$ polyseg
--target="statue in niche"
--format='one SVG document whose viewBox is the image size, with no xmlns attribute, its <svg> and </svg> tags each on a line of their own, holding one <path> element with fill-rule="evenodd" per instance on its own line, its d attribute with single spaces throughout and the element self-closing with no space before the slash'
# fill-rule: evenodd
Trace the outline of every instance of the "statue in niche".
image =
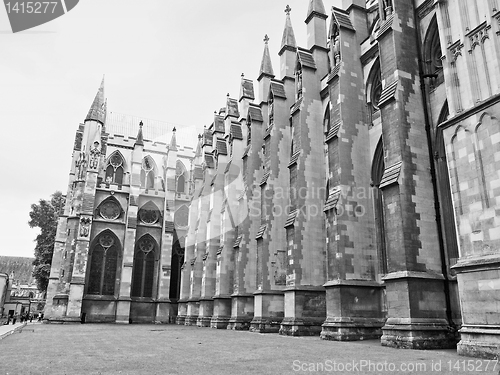
<svg viewBox="0 0 500 375">
<path fill-rule="evenodd" d="M 89 163 L 89 167 L 92 169 L 97 169 L 99 162 L 99 158 L 101 153 L 99 147 L 99 142 L 95 141 L 93 144 L 93 147 L 90 152 Z"/>
<path fill-rule="evenodd" d="M 297 99 L 301 98 L 302 96 L 302 69 L 298 70 L 296 74 L 297 84 Z"/>
<path fill-rule="evenodd" d="M 81 151 L 79 155 L 79 159 L 76 162 L 77 171 L 76 176 L 76 180 L 83 180 L 85 174 L 87 163 L 85 151 Z"/>
<path fill-rule="evenodd" d="M 80 220 L 80 236 L 83 237 L 88 237 L 89 235 L 91 219 L 90 217 L 82 217 Z"/>
<path fill-rule="evenodd" d="M 334 24 L 334 27 L 331 38 L 332 42 L 333 56 L 333 65 L 335 66 L 340 63 L 341 59 L 340 44 L 340 38 L 338 25 Z"/>
<path fill-rule="evenodd" d="M 383 6 L 385 14 L 385 17 L 389 17 L 392 13 L 393 8 L 392 7 L 392 0 L 383 0 Z"/>
</svg>

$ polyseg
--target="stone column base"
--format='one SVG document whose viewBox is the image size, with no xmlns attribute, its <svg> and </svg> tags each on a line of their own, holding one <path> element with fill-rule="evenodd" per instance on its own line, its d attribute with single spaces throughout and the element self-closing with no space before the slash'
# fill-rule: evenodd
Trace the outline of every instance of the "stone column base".
<svg viewBox="0 0 500 375">
<path fill-rule="evenodd" d="M 226 329 L 228 325 L 230 319 L 231 311 L 231 296 L 224 296 L 220 295 L 218 296 L 214 296 L 213 301 L 213 314 L 212 318 L 210 322 L 210 327 L 218 329 Z"/>
<path fill-rule="evenodd" d="M 258 291 L 254 293 L 254 305 L 255 311 L 254 316 L 250 324 L 250 331 L 260 333 L 278 333 L 284 316 L 284 291 Z"/>
<path fill-rule="evenodd" d="M 280 327 L 283 317 L 254 317 L 250 323 L 250 331 L 258 333 L 280 333 Z"/>
<path fill-rule="evenodd" d="M 326 307 L 325 288 L 322 286 L 289 286 L 284 291 L 284 310 L 285 316 L 281 323 L 279 334 L 293 336 L 308 336 L 319 335 L 321 331 L 321 327 L 326 318 Z"/>
<path fill-rule="evenodd" d="M 187 305 L 187 312 L 184 324 L 189 326 L 192 325 L 196 325 L 199 314 L 199 311 L 200 303 L 199 299 L 189 299 Z"/>
<path fill-rule="evenodd" d="M 185 300 L 179 300 L 178 303 L 178 311 L 175 323 L 178 325 L 184 325 L 185 323 L 186 318 L 187 314 L 187 301 Z"/>
<path fill-rule="evenodd" d="M 280 326 L 279 333 L 280 335 L 295 336 L 319 336 L 321 332 L 322 328 L 323 318 L 291 318 L 285 317 L 282 321 Z"/>
<path fill-rule="evenodd" d="M 196 325 L 199 327 L 210 327 L 210 322 L 213 315 L 214 302 L 212 298 L 203 298 L 203 296 L 200 300 L 199 316 L 198 317 Z"/>
<path fill-rule="evenodd" d="M 366 340 L 373 339 L 378 339 L 382 336 L 382 331 L 381 329 L 384 324 L 385 319 L 355 318 L 327 318 L 327 320 L 323 323 L 320 338 L 325 340 L 346 341 Z"/>
<path fill-rule="evenodd" d="M 155 324 L 166 324 L 175 322 L 176 315 L 177 309 L 173 303 L 169 300 L 164 300 L 160 301 L 157 301 L 156 306 L 156 313 Z"/>
<path fill-rule="evenodd" d="M 326 340 L 351 341 L 369 339 L 379 339 L 382 334 L 381 327 L 384 325 L 385 319 L 383 312 L 383 296 L 382 294 L 384 286 L 380 283 L 369 280 L 332 280 L 324 284 L 326 291 L 326 296 L 327 318 L 322 327 L 321 338 Z"/>
<path fill-rule="evenodd" d="M 433 349 L 456 348 L 456 343 L 455 338 L 453 333 L 449 326 L 448 322 L 444 319 L 418 318 L 388 318 L 382 329 L 383 334 L 381 338 L 381 342 L 382 346 L 386 346 L 398 348 L 411 349 Z"/>
<path fill-rule="evenodd" d="M 118 300 L 116 306 L 116 318 L 115 322 L 121 324 L 130 324 L 130 298 L 122 297 L 121 298 L 123 299 Z"/>
<path fill-rule="evenodd" d="M 457 351 L 459 355 L 490 359 L 498 359 L 500 354 L 500 325 L 492 326 L 494 325 L 486 326 L 463 325 L 460 331 L 461 339 L 457 346 Z"/>
<path fill-rule="evenodd" d="M 242 330 L 248 330 L 250 326 L 250 323 L 254 315 L 254 296 L 251 294 L 232 294 L 231 297 L 231 316 L 228 324 L 227 329 Z"/>
</svg>

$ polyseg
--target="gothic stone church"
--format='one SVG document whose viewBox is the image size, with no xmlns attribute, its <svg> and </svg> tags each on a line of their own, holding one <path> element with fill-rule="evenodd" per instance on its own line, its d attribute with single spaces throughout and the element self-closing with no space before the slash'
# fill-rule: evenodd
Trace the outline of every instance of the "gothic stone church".
<svg viewBox="0 0 500 375">
<path fill-rule="evenodd" d="M 496 215 L 500 209 L 500 10 L 498 0 L 343 0 L 327 14 L 322 0 L 310 0 L 306 18 L 307 46 L 296 45 L 290 7 L 286 7 L 278 73 L 273 71 L 267 37 L 256 83 L 242 76 L 239 97 L 229 97 L 199 138 L 196 150 L 178 147 L 174 132 L 169 143 L 147 141 L 142 127 L 127 133 L 113 133 L 101 88 L 86 119 L 77 132 L 65 212 L 60 219 L 48 293 L 46 316 L 49 321 L 108 321 L 125 323 L 159 322 L 296 335 L 317 335 L 326 340 L 380 339 L 382 345 L 423 349 L 456 347 L 460 354 L 494 358 L 500 345 L 500 221 Z"/>
</svg>

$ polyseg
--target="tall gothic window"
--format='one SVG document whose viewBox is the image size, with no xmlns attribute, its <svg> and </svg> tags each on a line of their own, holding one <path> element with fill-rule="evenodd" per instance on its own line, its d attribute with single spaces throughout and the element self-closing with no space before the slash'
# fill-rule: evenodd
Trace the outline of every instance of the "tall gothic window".
<svg viewBox="0 0 500 375">
<path fill-rule="evenodd" d="M 141 175 L 141 187 L 147 189 L 154 189 L 155 183 L 155 164 L 153 160 L 150 156 L 146 156 L 143 160 L 142 162 Z"/>
<path fill-rule="evenodd" d="M 368 77 L 367 84 L 367 102 L 370 109 L 370 114 L 372 118 L 370 118 L 370 122 L 373 120 L 373 114 L 379 110 L 378 104 L 381 96 L 382 90 L 382 83 L 381 76 L 380 61 L 377 59 L 372 68 Z"/>
<path fill-rule="evenodd" d="M 178 161 L 177 160 L 176 167 L 176 192 L 179 193 L 185 193 L 186 189 L 186 175 L 187 171 L 182 162 Z"/>
<path fill-rule="evenodd" d="M 153 288 L 155 276 L 155 264 L 156 242 L 149 234 L 145 234 L 137 243 L 134 256 L 133 270 L 132 291 L 132 297 L 153 297 Z"/>
<path fill-rule="evenodd" d="M 379 186 L 383 176 L 385 168 L 382 138 L 379 142 L 375 151 L 372 167 L 372 178 L 374 201 L 375 222 L 376 228 L 377 249 L 379 260 L 379 273 L 383 274 L 387 274 L 387 256 L 386 249 L 384 212 L 383 195 L 382 191 Z"/>
<path fill-rule="evenodd" d="M 296 100 L 299 100 L 302 96 L 303 90 L 303 86 L 302 67 L 299 63 L 297 66 L 296 75 Z"/>
<path fill-rule="evenodd" d="M 268 123 L 268 127 L 272 126 L 274 123 L 274 97 L 272 93 L 272 91 L 269 96 L 268 103 L 268 112 L 269 118 Z"/>
<path fill-rule="evenodd" d="M 442 52 L 440 43 L 438 26 L 436 18 L 434 17 L 429 26 L 424 44 L 424 54 L 425 72 L 427 76 L 431 78 L 431 86 L 435 87 L 444 82 L 444 78 L 442 62 Z"/>
<path fill-rule="evenodd" d="M 120 185 L 123 183 L 124 165 L 124 160 L 120 152 L 116 151 L 109 157 L 107 164 L 105 182 L 108 183 L 114 183 Z"/>
<path fill-rule="evenodd" d="M 117 275 L 119 255 L 119 244 L 117 239 L 109 230 L 98 236 L 91 247 L 90 256 L 90 268 L 87 294 L 98 295 L 114 295 Z"/>
</svg>

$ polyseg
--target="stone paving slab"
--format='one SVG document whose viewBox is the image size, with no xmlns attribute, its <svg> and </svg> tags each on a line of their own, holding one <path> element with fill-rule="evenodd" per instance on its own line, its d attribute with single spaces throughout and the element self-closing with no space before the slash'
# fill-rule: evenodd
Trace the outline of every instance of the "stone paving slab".
<svg viewBox="0 0 500 375">
<path fill-rule="evenodd" d="M 76 324 L 72 325 L 34 324 L 20 329 L 20 333 L 13 334 L 0 341 L 0 374 L 202 374 L 313 374 L 317 373 L 352 374 L 499 374 L 499 365 L 494 369 L 495 362 L 459 356 L 452 350 L 417 351 L 382 347 L 377 340 L 360 342 L 342 342 L 324 341 L 316 337 L 291 337 L 267 334 L 172 325 L 146 325 Z"/>
</svg>

